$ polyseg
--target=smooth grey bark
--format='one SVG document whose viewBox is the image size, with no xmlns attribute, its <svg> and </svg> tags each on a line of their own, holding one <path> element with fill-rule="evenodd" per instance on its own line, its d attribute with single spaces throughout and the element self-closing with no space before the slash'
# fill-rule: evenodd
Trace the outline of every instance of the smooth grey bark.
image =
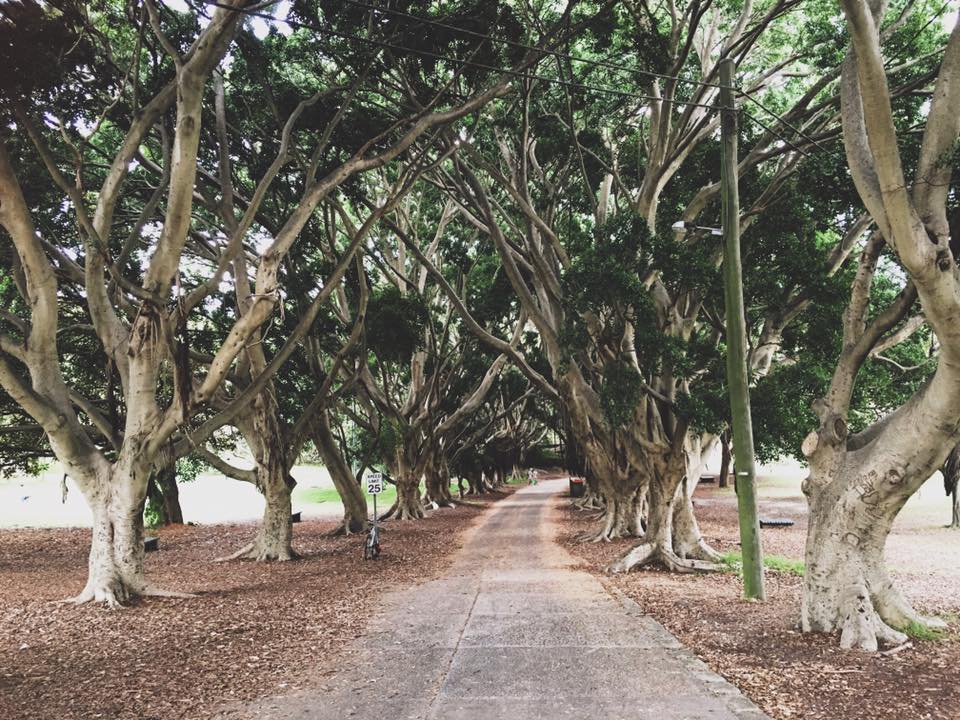
<svg viewBox="0 0 960 720">
<path fill-rule="evenodd" d="M 360 485 L 343 457 L 331 430 L 326 409 L 316 414 L 311 424 L 312 436 L 316 447 L 331 478 L 344 506 L 344 516 L 341 526 L 335 531 L 339 534 L 349 534 L 362 532 L 367 524 L 368 510 L 365 496 Z"/>
<path fill-rule="evenodd" d="M 908 499 L 944 461 L 960 439 L 960 330 L 955 319 L 960 311 L 960 273 L 950 250 L 946 203 L 952 169 L 941 160 L 960 135 L 960 32 L 955 25 L 945 50 L 927 120 L 912 189 L 904 176 L 877 29 L 887 4 L 841 0 L 852 41 L 841 78 L 843 135 L 847 157 L 856 188 L 879 229 L 865 248 L 844 317 L 844 344 L 828 393 L 813 406 L 821 425 L 805 439 L 803 449 L 810 462 L 810 473 L 803 486 L 810 508 L 801 621 L 803 631 L 841 632 L 841 647 L 875 651 L 881 643 L 899 643 L 907 639 L 902 630 L 912 623 L 942 627 L 941 621 L 920 616 L 893 584 L 883 563 L 883 550 L 892 522 Z M 919 299 L 925 316 L 942 345 L 934 375 L 904 405 L 859 434 L 848 438 L 847 419 L 857 374 L 873 349 L 905 319 L 915 299 Z M 896 301 L 869 321 L 870 290 L 883 244 L 889 244 L 911 280 Z"/>
</svg>

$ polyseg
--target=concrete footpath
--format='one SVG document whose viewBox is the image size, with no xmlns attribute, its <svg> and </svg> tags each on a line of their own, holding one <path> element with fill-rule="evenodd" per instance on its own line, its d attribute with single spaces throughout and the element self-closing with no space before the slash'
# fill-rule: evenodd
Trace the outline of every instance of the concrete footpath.
<svg viewBox="0 0 960 720">
<path fill-rule="evenodd" d="M 443 720 L 588 718 L 678 720 L 763 720 L 765 714 L 681 645 L 669 632 L 627 599 L 612 596 L 596 577 L 578 568 L 575 560 L 555 542 L 556 526 L 549 521 L 550 505 L 566 487 L 566 480 L 554 480 L 523 488 L 491 508 L 471 534 L 449 571 L 440 579 L 388 595 L 382 611 L 320 689 L 260 701 L 223 716 L 233 718 L 342 720 L 346 718 L 435 719 Z"/>
</svg>

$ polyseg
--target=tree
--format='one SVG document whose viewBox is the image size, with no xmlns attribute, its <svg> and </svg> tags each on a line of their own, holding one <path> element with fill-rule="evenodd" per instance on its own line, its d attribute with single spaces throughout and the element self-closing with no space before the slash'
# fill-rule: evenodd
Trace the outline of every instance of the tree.
<svg viewBox="0 0 960 720">
<path fill-rule="evenodd" d="M 477 90 L 458 83 L 465 70 L 425 62 L 432 79 L 400 93 L 396 117 L 377 115 L 327 155 L 329 137 L 297 126 L 306 108 L 326 93 L 324 72 L 306 76 L 307 91 L 283 109 L 263 151 L 251 145 L 241 176 L 251 193 L 236 194 L 238 218 L 225 211 L 227 186 L 202 166 L 217 145 L 200 143 L 208 129 L 210 77 L 226 56 L 250 3 L 237 0 L 216 8 L 202 29 L 195 14 L 169 12 L 148 1 L 140 18 L 125 18 L 122 9 L 109 4 L 89 22 L 83 13 L 65 14 L 52 6 L 26 16 L 26 27 L 39 16 L 54 25 L 66 17 L 74 30 L 58 40 L 64 51 L 78 41 L 83 49 L 67 77 L 53 77 L 43 89 L 20 87 L 7 100 L 6 124 L 14 121 L 20 133 L 0 145 L 0 223 L 17 249 L 5 277 L 11 277 L 20 297 L 20 315 L 4 315 L 0 349 L 0 386 L 43 428 L 53 451 L 82 490 L 95 515 L 88 579 L 76 602 L 96 600 L 115 607 L 134 595 L 169 594 L 150 585 L 143 574 L 142 512 L 151 473 L 194 451 L 188 427 L 195 418 L 208 422 L 206 438 L 227 418 L 205 419 L 237 362 L 280 303 L 284 260 L 312 219 L 316 208 L 356 175 L 380 168 L 404 154 L 420 137 L 468 115 L 509 90 L 511 75 L 472 74 Z M 74 388 L 58 351 L 60 323 L 69 306 L 88 318 L 124 401 L 120 428 Z M 247 252 L 255 264 L 244 306 L 211 342 L 211 352 L 191 366 L 190 324 L 205 327 L 206 303 L 219 295 L 221 282 Z M 334 85 L 341 101 L 351 100 L 350 88 L 363 85 L 370 66 L 389 75 L 398 69 L 393 59 L 381 66 L 378 48 L 334 69 L 349 80 Z M 262 392 L 307 330 L 260 371 L 257 367 L 227 415 Z M 316 304 L 322 306 L 351 264 L 359 239 L 325 280 Z M 266 456 L 272 485 L 287 484 L 282 463 Z M 293 202 L 275 203 L 280 185 L 296 188 Z M 259 439 L 275 448 L 278 438 L 265 424 Z M 49 218 L 66 233 L 37 232 Z M 195 272 L 185 260 L 194 254 L 206 262 Z M 29 55 L 14 26 L 14 51 Z M 362 98 L 369 105 L 381 105 L 378 91 Z M 531 64 L 533 55 L 516 60 L 515 71 Z M 400 58 L 398 63 L 416 73 L 416 61 Z M 49 129 L 39 115 L 61 125 Z M 295 159 L 298 173 L 284 170 Z M 95 69 L 102 58 L 106 77 Z M 114 64 L 121 56 L 129 71 Z M 137 180 L 137 192 L 124 191 Z"/>
<path fill-rule="evenodd" d="M 949 528 L 960 528 L 960 492 L 958 492 L 958 480 L 960 480 L 960 455 L 955 447 L 948 456 L 946 461 L 941 469 L 943 475 L 945 491 L 947 495 L 951 500 L 952 513 Z"/>
<path fill-rule="evenodd" d="M 111 442 L 110 454 L 97 447 L 81 423 L 57 353 L 60 295 L 58 276 L 36 229 L 33 213 L 25 198 L 6 141 L 0 147 L 0 222 L 16 247 L 13 270 L 18 290 L 29 306 L 29 320 L 16 324 L 20 339 L 4 335 L 0 347 L 0 380 L 6 392 L 43 427 L 53 450 L 89 502 L 95 518 L 87 584 L 75 601 L 98 600 L 114 606 L 135 595 L 165 594 L 146 583 L 143 571 L 142 509 L 152 465 L 193 401 L 201 402 L 214 390 L 237 350 L 226 346 L 198 390 L 190 389 L 187 378 L 177 375 L 177 397 L 165 406 L 156 393 L 177 315 L 165 308 L 188 229 L 205 81 L 229 47 L 240 16 L 220 9 L 184 55 L 173 49 L 159 31 L 156 38 L 171 52 L 176 74 L 141 108 L 111 158 L 110 169 L 96 194 L 92 213 L 82 191 L 80 167 L 73 183 L 64 176 L 40 127 L 17 97 L 11 100 L 18 128 L 29 136 L 52 181 L 71 201 L 86 252 L 84 274 L 87 310 L 105 351 L 120 375 L 126 399 L 126 423 L 121 437 L 91 405 L 80 403 L 82 410 Z M 176 106 L 177 123 L 171 158 L 169 194 L 162 232 L 135 295 L 140 304 L 128 324 L 108 294 L 107 271 L 119 282 L 108 245 L 121 188 L 140 145 L 169 107 Z M 234 344 L 247 336 L 246 327 L 237 327 Z M 149 6 L 156 26 L 156 8 Z"/>
<path fill-rule="evenodd" d="M 844 0 L 842 5 L 851 41 L 841 77 L 843 136 L 848 162 L 858 191 L 878 228 L 863 252 L 844 319 L 844 345 L 827 394 L 813 406 L 820 424 L 803 443 L 811 471 L 803 486 L 810 506 L 801 624 L 804 631 L 841 631 L 841 647 L 876 650 L 880 642 L 899 643 L 907 639 L 902 630 L 912 623 L 940 626 L 941 622 L 920 616 L 894 585 L 883 563 L 883 547 L 892 522 L 906 501 L 943 462 L 957 442 L 960 423 L 960 335 L 954 319 L 960 308 L 957 267 L 951 250 L 947 206 L 954 168 L 948 159 L 960 131 L 960 96 L 956 77 L 960 67 L 960 31 L 955 26 L 946 45 L 928 113 L 911 187 L 907 182 L 891 104 L 891 96 L 879 40 L 887 4 Z M 873 348 L 895 329 L 917 299 L 941 346 L 934 375 L 904 404 L 861 432 L 848 433 L 850 402 L 858 372 Z M 895 301 L 872 317 L 868 315 L 870 290 L 884 246 L 891 248 L 910 281 Z"/>
</svg>

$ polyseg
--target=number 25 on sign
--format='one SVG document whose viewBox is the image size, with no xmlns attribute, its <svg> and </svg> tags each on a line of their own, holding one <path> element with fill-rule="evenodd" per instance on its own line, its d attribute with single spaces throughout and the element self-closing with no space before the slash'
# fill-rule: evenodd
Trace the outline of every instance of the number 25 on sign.
<svg viewBox="0 0 960 720">
<path fill-rule="evenodd" d="M 366 488 L 367 494 L 374 495 L 381 494 L 383 491 L 383 478 L 382 473 L 371 473 L 366 476 Z"/>
</svg>

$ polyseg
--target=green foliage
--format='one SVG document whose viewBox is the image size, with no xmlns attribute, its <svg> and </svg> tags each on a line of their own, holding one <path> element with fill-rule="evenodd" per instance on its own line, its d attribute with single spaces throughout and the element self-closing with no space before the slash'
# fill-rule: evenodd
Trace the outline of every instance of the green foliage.
<svg viewBox="0 0 960 720">
<path fill-rule="evenodd" d="M 0 67 L 5 68 L 0 78 L 0 89 L 5 97 L 24 100 L 44 98 L 59 94 L 61 102 L 68 99 L 74 109 L 82 101 L 69 86 L 77 84 L 99 60 L 94 44 L 84 33 L 84 3 L 67 0 L 50 0 L 41 3 L 34 0 L 16 0 L 0 6 Z"/>
<path fill-rule="evenodd" d="M 426 329 L 429 322 L 429 310 L 418 296 L 411 294 L 403 295 L 397 287 L 392 285 L 375 292 L 369 302 L 365 327 L 365 335 L 368 348 L 382 361 L 395 363 L 408 362 L 413 353 L 424 346 Z"/>
<path fill-rule="evenodd" d="M 725 388 L 721 383 L 708 381 L 699 384 L 689 393 L 679 393 L 675 401 L 677 408 L 677 416 L 686 420 L 689 424 L 690 431 L 719 433 L 730 422 L 729 401 Z"/>
<path fill-rule="evenodd" d="M 145 528 L 152 529 L 159 527 L 162 523 L 162 510 L 148 497 L 144 507 L 144 515 L 143 519 Z"/>
<path fill-rule="evenodd" d="M 600 402 L 606 419 L 613 428 L 623 428 L 633 421 L 634 411 L 644 392 L 644 383 L 634 368 L 630 367 L 624 362 L 608 364 L 604 369 L 603 377 L 599 392 Z"/>
<path fill-rule="evenodd" d="M 209 466 L 202 460 L 192 455 L 189 455 L 176 460 L 176 479 L 178 483 L 195 481 L 201 473 L 208 469 Z"/>
<path fill-rule="evenodd" d="M 480 323 L 484 325 L 501 320 L 510 315 L 516 301 L 512 287 L 500 263 L 498 255 L 491 253 L 478 255 L 466 275 L 465 288 L 465 299 L 469 312 Z"/>
</svg>

